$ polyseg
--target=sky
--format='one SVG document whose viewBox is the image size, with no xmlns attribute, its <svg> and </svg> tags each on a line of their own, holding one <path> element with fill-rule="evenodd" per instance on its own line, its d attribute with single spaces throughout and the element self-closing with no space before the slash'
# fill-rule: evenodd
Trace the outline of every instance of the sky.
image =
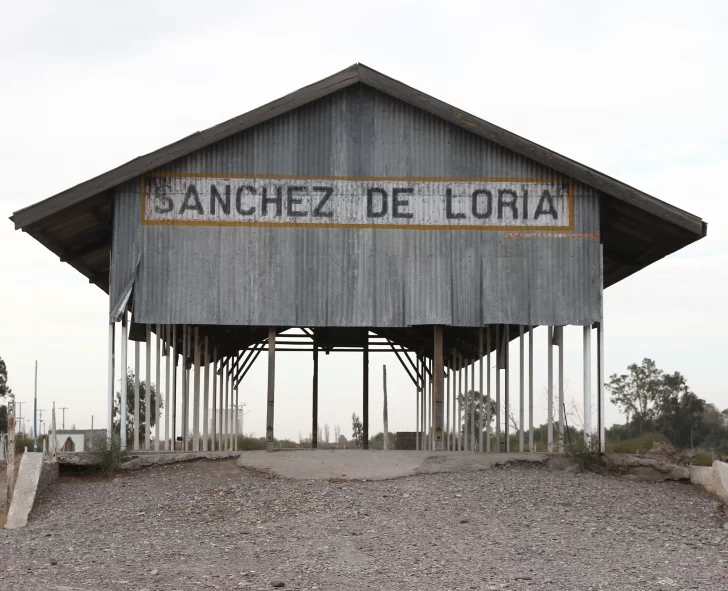
<svg viewBox="0 0 728 591">
<path fill-rule="evenodd" d="M 82 1 L 20 3 L 0 0 L 4 24 L 0 47 L 0 168 L 4 182 L 0 198 L 0 355 L 8 365 L 9 383 L 30 419 L 33 394 L 34 361 L 38 361 L 38 408 L 65 407 L 65 427 L 105 426 L 107 366 L 108 296 L 30 237 L 15 230 L 7 218 L 14 212 L 149 151 L 242 113 L 359 62 L 699 216 L 708 222 L 708 236 L 605 291 L 606 374 L 623 373 L 629 364 L 650 356 L 665 371 L 681 371 L 696 394 L 722 408 L 728 407 L 728 389 L 725 378 L 727 321 L 723 294 L 728 290 L 728 202 L 723 184 L 728 171 L 728 4 L 719 1 L 679 2 L 660 1 L 588 3 L 578 1 L 446 2 L 293 2 L 153 1 L 113 3 Z M 361 358 L 350 353 L 321 357 L 319 420 L 351 436 L 351 412 L 361 413 Z M 295 439 L 310 432 L 312 366 L 308 355 L 281 354 L 278 361 L 276 435 Z M 387 364 L 390 431 L 415 428 L 414 387 L 394 356 L 379 353 L 371 359 L 370 435 L 382 430 L 382 365 Z M 243 383 L 245 433 L 265 434 L 266 364 L 260 359 Z M 567 327 L 564 352 L 567 407 L 581 413 L 581 328 Z M 536 330 L 536 425 L 545 420 L 545 330 Z M 623 421 L 616 408 L 607 402 L 606 424 Z M 512 386 L 513 413 L 518 417 L 517 390 Z"/>
</svg>

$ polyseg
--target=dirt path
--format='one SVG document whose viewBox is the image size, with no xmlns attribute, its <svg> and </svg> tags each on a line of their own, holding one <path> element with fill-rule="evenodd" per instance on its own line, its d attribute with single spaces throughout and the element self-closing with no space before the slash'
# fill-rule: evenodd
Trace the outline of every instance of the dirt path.
<svg viewBox="0 0 728 591">
<path fill-rule="evenodd" d="M 273 581 L 285 582 L 285 589 L 354 590 L 514 589 L 613 590 L 699 589 L 725 591 L 728 578 L 728 532 L 723 529 L 714 500 L 695 486 L 674 483 L 650 484 L 588 474 L 574 474 L 533 466 L 516 466 L 464 473 L 424 474 L 383 481 L 305 481 L 274 478 L 240 469 L 233 460 L 172 465 L 126 474 L 109 481 L 101 478 L 63 478 L 45 492 L 26 529 L 0 532 L 0 587 L 3 591 L 37 589 L 55 591 L 98 590 L 270 589 Z"/>
</svg>

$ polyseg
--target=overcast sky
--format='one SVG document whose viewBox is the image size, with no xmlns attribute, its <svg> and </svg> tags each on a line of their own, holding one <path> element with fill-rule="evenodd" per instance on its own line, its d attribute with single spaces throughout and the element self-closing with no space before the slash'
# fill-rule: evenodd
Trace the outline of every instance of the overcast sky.
<svg viewBox="0 0 728 591">
<path fill-rule="evenodd" d="M 0 166 L 5 185 L 0 195 L 0 356 L 7 362 L 10 384 L 20 401 L 32 402 L 34 360 L 39 362 L 39 408 L 66 407 L 66 426 L 105 426 L 108 300 L 105 294 L 6 219 L 13 212 L 168 143 L 242 113 L 360 61 L 366 65 L 702 217 L 709 224 L 708 237 L 606 290 L 606 374 L 625 371 L 628 364 L 650 356 L 665 370 L 682 372 L 697 394 L 722 408 L 728 407 L 725 293 L 728 289 L 728 201 L 723 183 L 728 171 L 728 2 L 691 2 L 413 2 L 203 2 L 14 2 L 0 0 L 4 26 L 0 42 Z M 340 425 L 343 434 L 351 436 L 351 412 L 361 413 L 361 361 L 357 355 L 342 354 L 321 358 L 320 424 Z M 310 429 L 310 357 L 281 355 L 278 364 L 276 435 L 296 438 Z M 414 389 L 395 358 L 377 354 L 371 361 L 371 435 L 381 430 L 381 364 L 388 366 L 391 431 L 414 428 Z M 265 364 L 261 359 L 244 381 L 245 431 L 265 434 Z M 574 399 L 581 409 L 580 329 L 567 329 L 566 356 L 567 403 Z M 545 420 L 544 371 L 537 375 L 536 424 Z M 546 335 L 537 330 L 537 370 L 544 368 Z M 607 423 L 624 420 L 608 404 Z"/>
</svg>

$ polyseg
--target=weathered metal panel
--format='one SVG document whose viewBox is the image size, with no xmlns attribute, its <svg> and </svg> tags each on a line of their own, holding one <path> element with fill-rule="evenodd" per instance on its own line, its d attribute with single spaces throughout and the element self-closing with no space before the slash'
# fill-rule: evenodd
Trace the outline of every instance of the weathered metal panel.
<svg viewBox="0 0 728 591">
<path fill-rule="evenodd" d="M 499 182 L 528 180 L 573 187 L 573 226 L 535 230 L 515 223 L 511 229 L 451 230 L 442 218 L 443 186 L 418 187 L 439 196 L 430 200 L 441 209 L 413 209 L 441 229 L 377 227 L 365 221 L 354 227 L 305 225 L 219 225 L 220 220 L 208 219 L 212 225 L 179 224 L 141 224 L 143 212 L 141 194 L 141 179 L 117 188 L 114 242 L 113 285 L 124 282 L 116 277 L 133 267 L 131 245 L 140 244 L 142 256 L 135 291 L 135 321 L 148 323 L 175 323 L 330 326 L 403 326 L 423 324 L 470 326 L 492 323 L 547 324 L 583 324 L 598 320 L 599 192 L 369 87 L 357 85 L 288 113 L 160 168 L 145 181 L 147 188 L 168 181 L 177 204 L 185 197 L 183 177 L 199 177 L 209 190 L 209 181 L 248 177 L 262 184 L 274 177 L 328 180 L 335 179 L 398 178 L 398 182 L 413 187 L 424 178 L 450 179 L 451 186 L 463 179 L 499 179 L 483 186 L 498 191 Z M 363 181 L 352 181 L 349 188 L 366 203 Z M 477 186 L 457 186 L 471 194 Z M 343 223 L 363 220 L 342 216 Z M 236 195 L 231 186 L 231 211 Z"/>
</svg>

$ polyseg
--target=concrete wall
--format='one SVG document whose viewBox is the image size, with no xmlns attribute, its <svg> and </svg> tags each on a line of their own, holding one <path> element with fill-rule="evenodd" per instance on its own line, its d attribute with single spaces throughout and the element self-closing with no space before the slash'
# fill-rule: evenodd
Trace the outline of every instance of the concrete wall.
<svg viewBox="0 0 728 591">
<path fill-rule="evenodd" d="M 709 492 L 717 497 L 728 506 L 728 464 L 720 461 L 714 461 L 712 467 L 708 467 L 690 466 L 690 478 L 691 482 L 702 486 Z"/>
</svg>

